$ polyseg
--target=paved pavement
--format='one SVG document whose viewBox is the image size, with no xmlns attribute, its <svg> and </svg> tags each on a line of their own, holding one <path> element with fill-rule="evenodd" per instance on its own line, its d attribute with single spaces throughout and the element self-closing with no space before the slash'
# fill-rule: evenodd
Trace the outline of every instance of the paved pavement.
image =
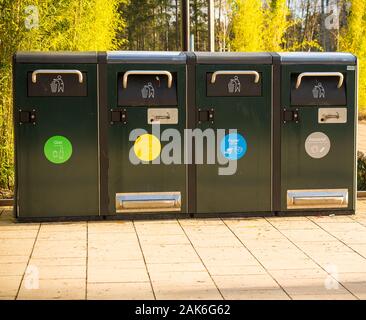
<svg viewBox="0 0 366 320">
<path fill-rule="evenodd" d="M 366 200 L 358 202 L 358 213 L 354 216 L 300 217 L 265 218 L 150 221 L 126 221 L 19 224 L 12 220 L 10 211 L 0 209 L 0 299 L 7 299 L 366 299 Z"/>
</svg>

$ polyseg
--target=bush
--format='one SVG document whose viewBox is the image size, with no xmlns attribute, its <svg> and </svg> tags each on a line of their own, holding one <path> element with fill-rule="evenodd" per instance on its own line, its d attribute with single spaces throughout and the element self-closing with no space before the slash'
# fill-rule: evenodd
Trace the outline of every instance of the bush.
<svg viewBox="0 0 366 320">
<path fill-rule="evenodd" d="M 357 157 L 357 190 L 364 191 L 366 191 L 366 158 L 365 154 L 359 151 L 358 150 Z"/>
</svg>

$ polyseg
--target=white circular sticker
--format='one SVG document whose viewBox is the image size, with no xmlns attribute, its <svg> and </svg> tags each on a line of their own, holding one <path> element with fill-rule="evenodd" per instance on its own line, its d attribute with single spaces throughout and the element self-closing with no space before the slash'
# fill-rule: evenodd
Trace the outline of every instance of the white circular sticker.
<svg viewBox="0 0 366 320">
<path fill-rule="evenodd" d="M 307 138 L 305 142 L 305 149 L 308 155 L 313 158 L 318 159 L 322 158 L 326 156 L 330 150 L 331 143 L 329 137 L 325 134 L 321 132 L 315 132 L 310 134 Z"/>
</svg>

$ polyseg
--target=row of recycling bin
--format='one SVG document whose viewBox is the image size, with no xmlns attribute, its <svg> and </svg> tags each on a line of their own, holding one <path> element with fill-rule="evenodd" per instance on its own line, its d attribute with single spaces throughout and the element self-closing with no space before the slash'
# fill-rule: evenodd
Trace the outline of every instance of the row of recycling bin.
<svg viewBox="0 0 366 320">
<path fill-rule="evenodd" d="M 15 216 L 20 219 L 68 217 L 125 216 L 152 216 L 167 215 L 192 216 L 238 214 L 243 215 L 353 213 L 355 209 L 355 170 L 357 99 L 357 59 L 349 53 L 219 53 L 197 52 L 117 52 L 19 52 L 14 57 L 13 69 L 14 83 L 14 114 L 16 175 Z"/>
</svg>

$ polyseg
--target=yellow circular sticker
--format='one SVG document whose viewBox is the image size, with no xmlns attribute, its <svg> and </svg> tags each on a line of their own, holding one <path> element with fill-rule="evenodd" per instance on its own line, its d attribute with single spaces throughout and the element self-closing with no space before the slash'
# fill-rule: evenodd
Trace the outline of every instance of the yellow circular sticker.
<svg viewBox="0 0 366 320">
<path fill-rule="evenodd" d="M 158 138 L 155 136 L 151 134 L 143 134 L 136 139 L 134 145 L 134 151 L 136 155 L 140 160 L 145 161 L 151 161 L 157 158 L 159 155 L 161 151 L 161 144 Z"/>
</svg>

